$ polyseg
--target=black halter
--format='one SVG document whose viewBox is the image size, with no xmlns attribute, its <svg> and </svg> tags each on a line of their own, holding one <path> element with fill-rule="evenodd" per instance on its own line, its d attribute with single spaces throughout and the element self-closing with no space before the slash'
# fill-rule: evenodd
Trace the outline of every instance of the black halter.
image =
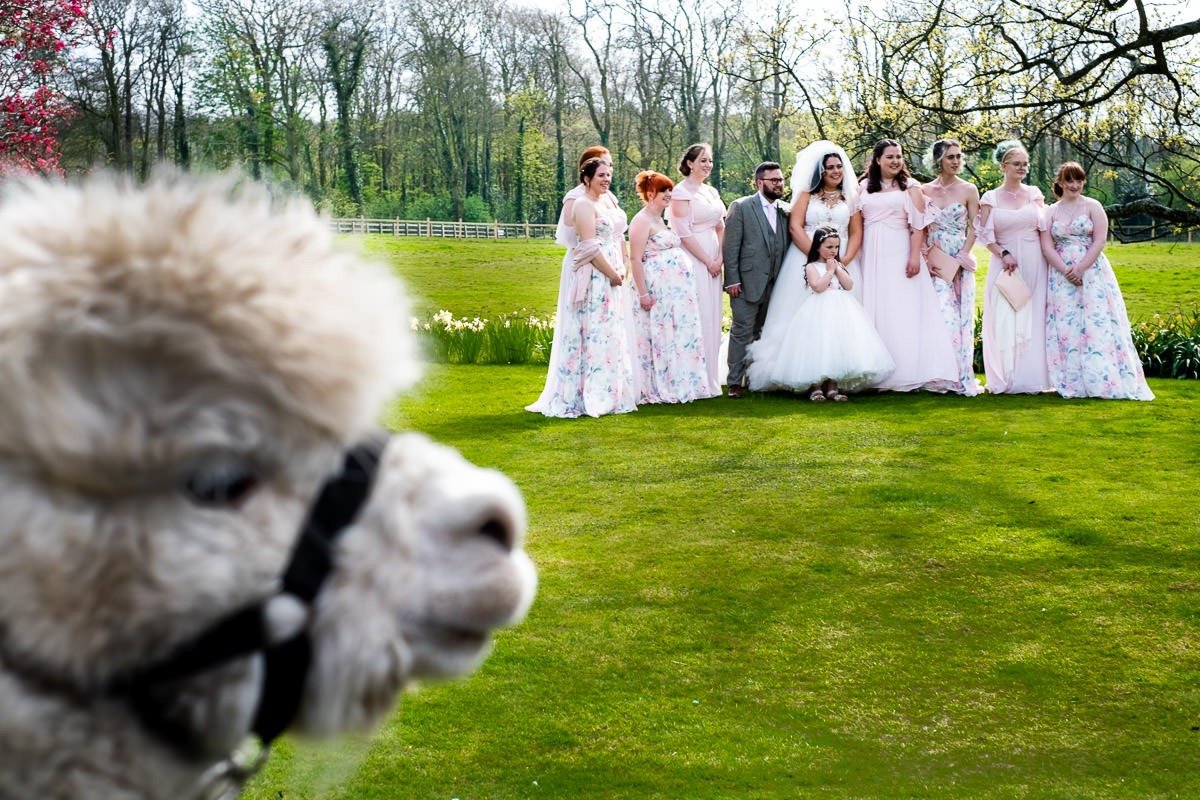
<svg viewBox="0 0 1200 800">
<path fill-rule="evenodd" d="M 262 684 L 252 730 L 267 745 L 289 727 L 297 714 L 312 656 L 312 647 L 306 627 L 290 638 L 270 645 L 264 615 L 268 601 L 279 595 L 292 595 L 310 608 L 334 564 L 333 548 L 342 532 L 355 521 L 371 490 L 385 440 L 377 439 L 348 450 L 341 472 L 327 481 L 301 530 L 277 593 L 231 614 L 177 648 L 166 659 L 122 675 L 110 685 L 110 694 L 126 698 L 145 727 L 186 755 L 204 756 L 194 731 L 163 713 L 163 693 L 168 685 L 257 652 L 263 653 Z"/>
</svg>

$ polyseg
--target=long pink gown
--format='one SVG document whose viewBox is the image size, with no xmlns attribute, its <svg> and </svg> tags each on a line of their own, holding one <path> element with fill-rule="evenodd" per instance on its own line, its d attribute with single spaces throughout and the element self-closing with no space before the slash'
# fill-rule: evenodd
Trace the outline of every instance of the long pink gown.
<svg viewBox="0 0 1200 800">
<path fill-rule="evenodd" d="M 912 278 L 907 277 L 906 270 L 910 249 L 910 228 L 924 228 L 924 215 L 917 211 L 906 191 L 898 190 L 867 193 L 864 180 L 859 196 L 864 232 L 861 260 L 864 309 L 896 364 L 896 369 L 875 388 L 897 391 L 924 389 L 941 392 L 954 390 L 958 377 L 958 368 L 947 330 L 942 320 L 939 302 L 924 261 L 920 265 L 920 272 Z"/>
<path fill-rule="evenodd" d="M 1040 190 L 1035 186 L 1023 185 L 1027 201 L 1020 209 L 1012 210 L 997 207 L 999 190 L 988 190 L 980 199 L 980 208 L 991 207 L 987 221 L 977 225 L 979 243 L 996 244 L 1009 251 L 1018 263 L 1017 271 L 1031 291 L 1032 297 L 1019 312 L 1015 312 L 995 287 L 995 280 L 1003 268 L 1001 258 L 991 255 L 985 285 L 982 333 L 986 388 L 989 393 L 1039 393 L 1051 390 L 1047 364 L 1046 337 L 1047 265 L 1041 250 L 1039 224 L 1044 207 Z"/>
<path fill-rule="evenodd" d="M 685 216 L 675 216 L 673 203 L 670 226 L 682 240 L 690 237 L 710 259 L 716 257 L 720 250 L 717 229 L 724 225 L 725 207 L 716 190 L 707 184 L 701 184 L 694 193 L 685 180 L 674 186 L 672 200 L 687 201 L 689 214 Z M 721 344 L 724 301 L 723 275 L 711 276 L 706 267 L 687 252 L 697 287 L 704 354 L 708 378 L 707 396 L 718 396 L 721 392 L 719 351 Z"/>
</svg>

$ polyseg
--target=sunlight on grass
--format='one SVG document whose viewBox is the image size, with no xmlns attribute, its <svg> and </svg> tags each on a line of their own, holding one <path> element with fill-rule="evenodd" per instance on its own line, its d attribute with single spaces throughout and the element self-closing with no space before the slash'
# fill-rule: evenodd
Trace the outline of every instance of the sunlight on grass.
<svg viewBox="0 0 1200 800">
<path fill-rule="evenodd" d="M 314 759 L 285 742 L 249 792 L 251 798 L 412 798 L 484 800 L 515 798 L 946 798 L 1164 799 L 1186 797 L 1200 770 L 1200 438 L 1200 382 L 1153 379 L 1154 403 L 1001 396 L 863 395 L 846 404 L 816 406 L 782 393 L 650 408 L 597 420 L 552 420 L 522 411 L 542 387 L 545 367 L 432 365 L 423 384 L 388 414 L 390 427 L 418 429 L 511 476 L 525 494 L 530 514 L 529 550 L 540 569 L 540 594 L 525 624 L 499 634 L 493 656 L 465 683 L 426 686 L 409 695 L 365 752 L 355 740 Z M 427 253 L 413 244 L 398 269 L 447 276 L 429 295 L 457 314 L 553 307 L 559 250 L 536 255 L 537 286 L 514 284 L 493 265 L 483 275 L 443 263 L 415 266 Z M 1198 271 L 1156 245 L 1113 248 L 1131 307 L 1152 311 L 1200 295 Z M 338 761 L 336 783 L 318 777 L 320 757 Z"/>
</svg>

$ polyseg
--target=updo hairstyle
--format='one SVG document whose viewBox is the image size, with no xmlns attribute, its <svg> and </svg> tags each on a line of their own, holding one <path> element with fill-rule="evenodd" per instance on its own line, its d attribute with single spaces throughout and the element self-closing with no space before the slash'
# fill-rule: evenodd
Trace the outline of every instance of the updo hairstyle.
<svg viewBox="0 0 1200 800">
<path fill-rule="evenodd" d="M 940 174 L 941 170 L 941 162 L 947 151 L 950 147 L 958 147 L 962 149 L 961 143 L 955 139 L 951 138 L 945 138 L 935 141 L 932 145 L 928 157 L 929 163 L 928 165 L 934 174 Z"/>
<path fill-rule="evenodd" d="M 586 162 L 595 159 L 601 159 L 608 157 L 611 161 L 611 152 L 605 147 L 597 145 L 591 146 L 585 149 L 580 156 L 578 164 L 581 170 Z"/>
<path fill-rule="evenodd" d="M 686 177 L 690 175 L 692 169 L 688 162 L 694 161 L 700 157 L 705 150 L 711 151 L 712 149 L 708 143 L 702 142 L 693 144 L 686 149 L 681 158 L 678 169 L 680 173 Z"/>
<path fill-rule="evenodd" d="M 643 203 L 647 203 L 655 196 L 662 192 L 672 190 L 675 184 L 670 178 L 656 171 L 648 170 L 640 172 L 636 177 L 635 182 L 636 191 Z"/>
<path fill-rule="evenodd" d="M 602 159 L 598 157 L 593 157 L 582 163 L 580 169 L 579 179 L 580 183 L 587 184 L 595 175 L 599 167 L 604 163 Z"/>
<path fill-rule="evenodd" d="M 1004 140 L 997 144 L 993 156 L 995 162 L 1000 165 L 1004 164 L 1012 152 L 1020 152 L 1024 153 L 1028 156 L 1028 152 L 1024 145 L 1018 140 Z"/>
</svg>

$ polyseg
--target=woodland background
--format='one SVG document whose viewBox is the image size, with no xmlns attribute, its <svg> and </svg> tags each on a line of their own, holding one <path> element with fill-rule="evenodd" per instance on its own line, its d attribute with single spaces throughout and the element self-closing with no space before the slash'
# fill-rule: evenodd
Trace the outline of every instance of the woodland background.
<svg viewBox="0 0 1200 800">
<path fill-rule="evenodd" d="M 693 141 L 711 141 L 718 158 L 712 181 L 728 199 L 746 192 L 754 164 L 766 158 L 790 165 L 797 148 L 821 136 L 842 143 L 859 164 L 874 141 L 887 135 L 903 141 L 915 172 L 924 173 L 919 155 L 940 135 L 956 135 L 973 155 L 967 176 L 986 187 L 999 179 L 986 155 L 1000 138 L 1020 137 L 1033 153 L 1031 181 L 1046 186 L 1057 163 L 1075 157 L 1090 170 L 1090 192 L 1105 202 L 1122 238 L 1177 235 L 1200 223 L 1200 9 L 1190 2 L 990 0 L 897 0 L 878 7 L 851 2 L 819 12 L 803 1 L 721 3 L 710 0 L 573 0 L 555 11 L 523 6 L 519 0 L 149 0 L 0 0 L 0 45 L 7 65 L 41 63 L 30 75 L 0 74 L 8 131 L 39 90 L 48 109 L 32 159 L 0 131 L 0 149 L 43 170 L 81 171 L 102 164 L 143 178 L 159 160 L 191 169 L 239 169 L 303 192 L 335 216 L 553 222 L 564 191 L 575 183 L 576 156 L 587 144 L 604 143 L 616 156 L 616 188 L 633 207 L 632 178 L 639 169 L 655 168 L 675 177 L 679 153 Z M 38 46 L 30 32 L 40 14 L 47 40 Z"/>
</svg>

